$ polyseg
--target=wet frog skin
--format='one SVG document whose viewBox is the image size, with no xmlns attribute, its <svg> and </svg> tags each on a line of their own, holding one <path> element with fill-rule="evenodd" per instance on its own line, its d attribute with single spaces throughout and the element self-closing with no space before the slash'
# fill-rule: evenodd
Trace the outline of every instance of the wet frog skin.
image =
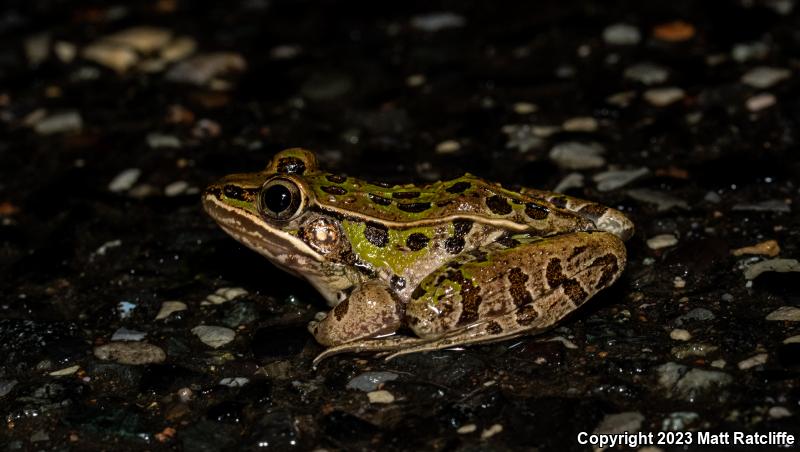
<svg viewBox="0 0 800 452">
<path fill-rule="evenodd" d="M 229 175 L 206 189 L 202 197 L 205 210 L 232 237 L 268 258 L 277 266 L 310 282 L 333 308 L 310 323 L 308 328 L 318 342 L 328 348 L 315 361 L 341 352 L 393 352 L 390 356 L 507 339 L 546 330 L 618 278 L 627 262 L 624 241 L 633 234 L 633 224 L 619 211 L 588 201 L 536 189 L 510 190 L 468 174 L 454 180 L 419 186 L 374 184 L 355 178 L 327 173 L 319 169 L 313 152 L 297 148 L 280 151 L 262 172 Z"/>
</svg>

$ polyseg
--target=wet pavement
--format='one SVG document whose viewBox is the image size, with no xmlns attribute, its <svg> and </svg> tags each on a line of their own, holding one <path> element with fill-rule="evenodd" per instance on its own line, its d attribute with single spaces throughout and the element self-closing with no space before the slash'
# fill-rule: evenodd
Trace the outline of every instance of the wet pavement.
<svg viewBox="0 0 800 452">
<path fill-rule="evenodd" d="M 733 431 L 782 431 L 800 435 L 800 215 L 799 93 L 800 7 L 792 0 L 660 3 L 567 1 L 498 6 L 443 2 L 352 3 L 249 0 L 236 3 L 157 1 L 113 4 L 34 1 L 9 3 L 0 15 L 0 402 L 2 450 L 252 450 L 591 450 L 576 441 L 578 432 Z M 289 277 L 223 233 L 201 209 L 198 192 L 224 174 L 261 169 L 275 152 L 294 145 L 313 149 L 327 169 L 373 180 L 423 183 L 470 173 L 505 184 L 561 191 L 623 210 L 636 223 L 637 233 L 628 243 L 629 261 L 624 277 L 547 334 L 487 345 L 401 357 L 388 362 L 366 355 L 340 355 L 310 366 L 321 350 L 304 327 L 326 305 L 308 284 Z"/>
</svg>

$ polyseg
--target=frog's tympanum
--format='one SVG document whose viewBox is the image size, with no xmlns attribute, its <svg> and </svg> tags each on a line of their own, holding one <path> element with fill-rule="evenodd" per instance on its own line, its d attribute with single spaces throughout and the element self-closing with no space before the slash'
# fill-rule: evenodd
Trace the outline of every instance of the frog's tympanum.
<svg viewBox="0 0 800 452">
<path fill-rule="evenodd" d="M 497 341 L 542 331 L 569 314 L 619 277 L 627 260 L 623 242 L 633 234 L 633 224 L 618 210 L 560 194 L 532 189 L 513 191 L 471 175 L 427 185 L 389 185 L 323 172 L 310 151 L 295 148 L 278 153 L 262 172 L 229 175 L 207 189 L 203 196 L 204 209 L 235 239 L 267 257 L 277 266 L 310 282 L 333 308 L 309 324 L 309 330 L 326 349 L 316 360 L 346 351 L 392 352 L 396 355 Z"/>
</svg>

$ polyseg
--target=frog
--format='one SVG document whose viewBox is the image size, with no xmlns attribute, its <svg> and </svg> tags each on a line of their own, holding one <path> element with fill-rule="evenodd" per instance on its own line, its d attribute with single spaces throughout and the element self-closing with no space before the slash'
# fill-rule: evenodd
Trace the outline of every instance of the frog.
<svg viewBox="0 0 800 452">
<path fill-rule="evenodd" d="M 624 242 L 634 234 L 634 225 L 620 210 L 560 193 L 530 188 L 509 189 L 468 173 L 452 180 L 421 184 L 391 185 L 328 172 L 320 168 L 315 153 L 303 148 L 290 148 L 277 153 L 262 171 L 229 175 L 205 188 L 201 198 L 204 209 L 228 235 L 270 260 L 276 267 L 308 281 L 326 301 L 330 309 L 319 313 L 308 323 L 308 330 L 324 349 L 313 363 L 340 353 L 371 352 L 391 359 L 402 355 L 502 341 L 546 331 L 620 278 L 628 259 Z"/>
</svg>

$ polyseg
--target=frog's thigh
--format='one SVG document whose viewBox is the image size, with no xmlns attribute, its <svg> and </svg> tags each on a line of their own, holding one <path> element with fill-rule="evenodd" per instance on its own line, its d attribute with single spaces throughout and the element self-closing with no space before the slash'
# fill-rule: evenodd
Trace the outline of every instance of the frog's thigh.
<svg viewBox="0 0 800 452">
<path fill-rule="evenodd" d="M 400 304 L 386 286 L 379 282 L 367 282 L 355 288 L 348 297 L 337 305 L 321 321 L 312 321 L 309 325 L 309 329 L 319 343 L 326 346 L 333 346 L 360 339 L 374 337 L 395 332 L 401 326 L 401 315 Z"/>
<path fill-rule="evenodd" d="M 549 327 L 582 304 L 598 291 L 614 282 L 624 268 L 626 255 L 622 241 L 613 234 L 604 232 L 575 232 L 494 251 L 483 259 L 477 259 L 455 266 L 449 266 L 438 270 L 424 280 L 420 287 L 431 289 L 412 299 L 407 307 L 406 316 L 407 323 L 418 336 L 435 340 L 443 337 L 437 348 L 445 348 L 459 343 L 482 342 Z"/>
</svg>

